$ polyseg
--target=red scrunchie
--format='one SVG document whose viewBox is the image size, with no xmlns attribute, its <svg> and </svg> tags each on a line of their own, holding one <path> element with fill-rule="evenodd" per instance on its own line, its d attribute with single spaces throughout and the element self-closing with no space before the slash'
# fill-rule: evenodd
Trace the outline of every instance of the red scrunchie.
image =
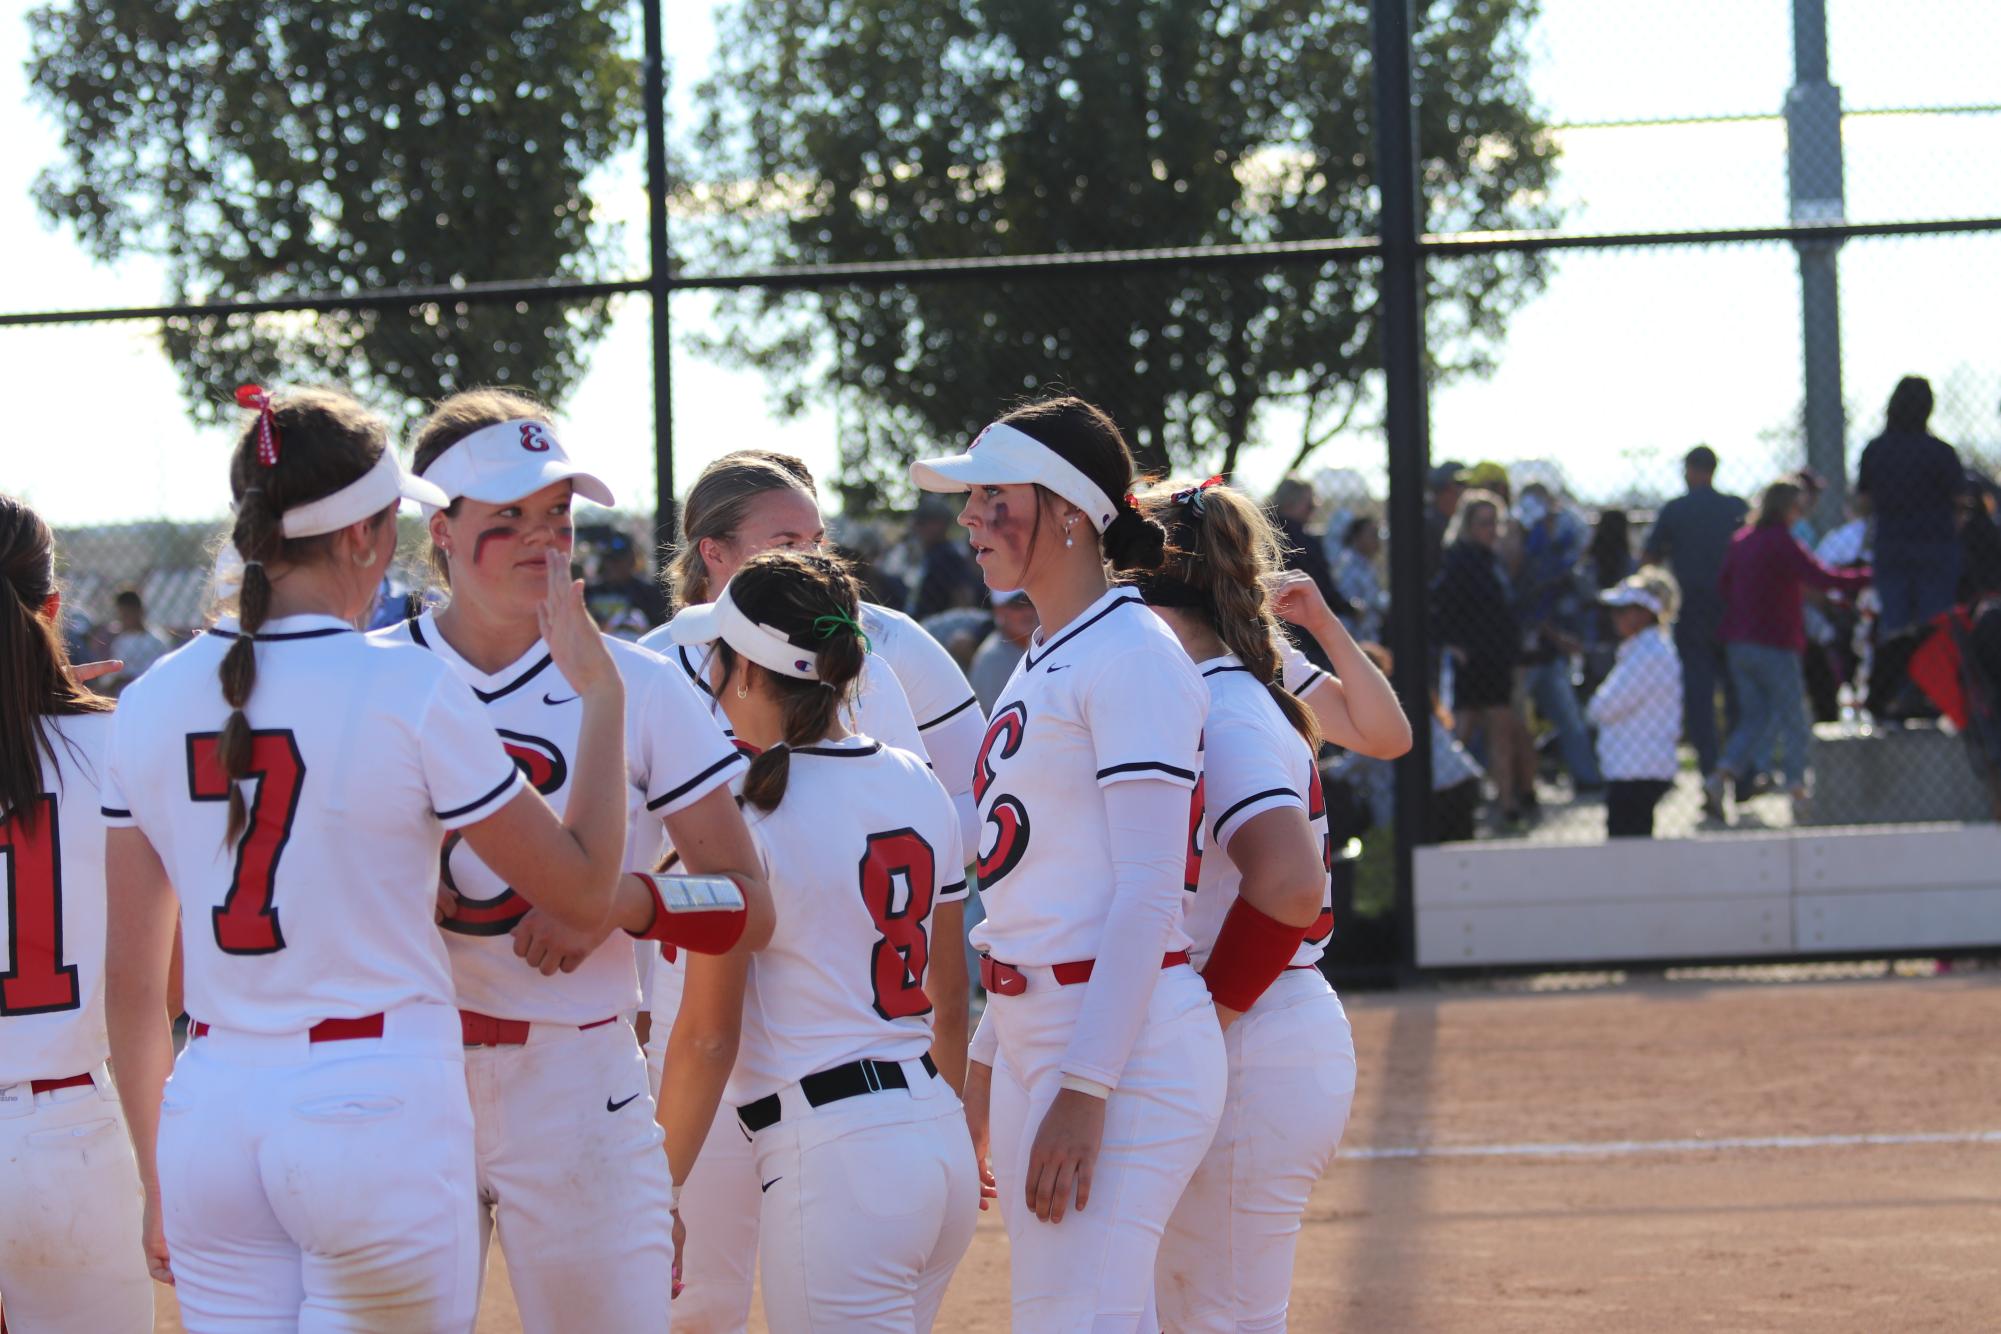
<svg viewBox="0 0 2001 1334">
<path fill-rule="evenodd" d="M 280 442 L 270 396 L 261 386 L 254 384 L 243 384 L 236 389 L 235 398 L 238 406 L 259 412 L 257 453 L 260 464 L 268 468 L 276 466 L 279 460 Z"/>
</svg>

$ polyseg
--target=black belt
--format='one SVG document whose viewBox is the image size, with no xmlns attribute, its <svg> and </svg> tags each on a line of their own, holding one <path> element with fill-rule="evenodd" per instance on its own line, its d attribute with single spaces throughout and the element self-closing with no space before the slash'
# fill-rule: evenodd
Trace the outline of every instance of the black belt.
<svg viewBox="0 0 2001 1334">
<path fill-rule="evenodd" d="M 800 1086 L 810 1106 L 815 1108 L 845 1099 L 888 1089 L 907 1089 L 909 1085 L 901 1063 L 864 1059 L 809 1075 L 800 1081 Z M 756 1132 L 778 1123 L 783 1115 L 778 1094 L 771 1094 L 737 1108 L 739 1119 L 748 1130 Z M 936 1078 L 937 1069 L 931 1057 L 926 1053 L 920 1060 L 927 1073 Z"/>
</svg>

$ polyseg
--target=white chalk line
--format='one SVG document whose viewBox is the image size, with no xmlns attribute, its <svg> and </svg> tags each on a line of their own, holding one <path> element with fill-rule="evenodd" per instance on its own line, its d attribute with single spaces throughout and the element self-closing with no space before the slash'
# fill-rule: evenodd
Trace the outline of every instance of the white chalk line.
<svg viewBox="0 0 2001 1334">
<path fill-rule="evenodd" d="M 2001 1144 L 2001 1130 L 1987 1131 L 1668 1139 L 1651 1141 L 1604 1141 L 1357 1148 L 1341 1148 L 1338 1157 L 1362 1160 L 1405 1160 L 1439 1158 L 1528 1158 L 1613 1157 L 1696 1152 L 1820 1149 L 1845 1147 L 1977 1144 Z"/>
</svg>

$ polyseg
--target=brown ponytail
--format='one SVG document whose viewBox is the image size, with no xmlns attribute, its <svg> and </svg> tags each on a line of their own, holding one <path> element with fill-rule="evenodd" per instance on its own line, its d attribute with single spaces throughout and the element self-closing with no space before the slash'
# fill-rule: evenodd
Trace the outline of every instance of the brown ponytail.
<svg viewBox="0 0 2001 1334">
<path fill-rule="evenodd" d="M 276 463 L 267 467 L 258 457 L 259 421 L 253 417 L 245 426 L 232 456 L 230 479 L 237 515 L 230 539 L 246 563 L 238 600 L 240 631 L 223 658 L 220 675 L 223 698 L 232 710 L 218 738 L 217 759 L 229 780 L 227 841 L 234 842 L 248 821 L 240 786 L 253 764 L 253 730 L 245 712 L 257 680 L 255 637 L 269 615 L 272 590 L 271 566 L 298 566 L 327 556 L 333 534 L 287 539 L 281 532 L 284 511 L 325 497 L 359 479 L 378 461 L 390 438 L 386 423 L 346 394 L 315 388 L 274 398 L 270 412 L 279 452 Z"/>
<path fill-rule="evenodd" d="M 18 500 L 0 494 L 0 819 L 18 819 L 31 828 L 39 813 L 35 799 L 44 792 L 43 752 L 51 746 L 47 718 L 111 710 L 112 701 L 96 695 L 71 677 L 66 649 L 58 631 L 41 613 L 56 590 L 53 533 L 36 512 Z"/>
<path fill-rule="evenodd" d="M 771 628 L 817 655 L 819 680 L 805 680 L 760 670 L 759 681 L 781 702 L 781 741 L 753 759 L 743 787 L 744 800 L 766 812 L 779 806 L 788 787 L 791 749 L 820 741 L 835 727 L 841 707 L 850 701 L 866 660 L 867 648 L 857 627 L 861 589 L 845 560 L 829 555 L 774 550 L 755 557 L 736 572 L 730 583 L 732 601 L 753 621 Z M 737 669 L 738 657 L 726 642 L 718 645 L 726 677 Z"/>
<path fill-rule="evenodd" d="M 1138 499 L 1139 511 L 1165 526 L 1172 545 L 1157 577 L 1135 581 L 1157 604 L 1177 606 L 1203 616 L 1233 654 L 1266 686 L 1283 715 L 1316 755 L 1322 741 L 1316 720 L 1302 702 L 1285 689 L 1280 679 L 1279 628 L 1270 606 L 1266 583 L 1283 568 L 1280 538 L 1262 508 L 1238 490 L 1220 483 L 1186 490 L 1157 489 Z"/>
<path fill-rule="evenodd" d="M 682 536 L 679 545 L 672 549 L 665 564 L 666 591 L 677 608 L 706 602 L 712 597 L 707 566 L 699 549 L 704 539 L 731 540 L 741 526 L 751 501 L 761 494 L 776 490 L 797 490 L 817 500 L 810 474 L 796 457 L 768 451 L 745 450 L 723 455 L 704 468 L 682 503 Z"/>
</svg>

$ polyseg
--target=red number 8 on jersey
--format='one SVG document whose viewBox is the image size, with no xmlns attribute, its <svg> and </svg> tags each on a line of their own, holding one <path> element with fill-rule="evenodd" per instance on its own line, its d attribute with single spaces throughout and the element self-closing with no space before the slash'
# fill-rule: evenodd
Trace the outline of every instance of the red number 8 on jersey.
<svg viewBox="0 0 2001 1334">
<path fill-rule="evenodd" d="M 922 985 L 928 966 L 928 938 L 926 930 L 936 886 L 936 861 L 932 846 L 911 828 L 871 835 L 859 867 L 861 895 L 881 938 L 874 946 L 870 965 L 875 1010 L 887 1021 L 928 1014 L 933 1007 Z"/>
</svg>

